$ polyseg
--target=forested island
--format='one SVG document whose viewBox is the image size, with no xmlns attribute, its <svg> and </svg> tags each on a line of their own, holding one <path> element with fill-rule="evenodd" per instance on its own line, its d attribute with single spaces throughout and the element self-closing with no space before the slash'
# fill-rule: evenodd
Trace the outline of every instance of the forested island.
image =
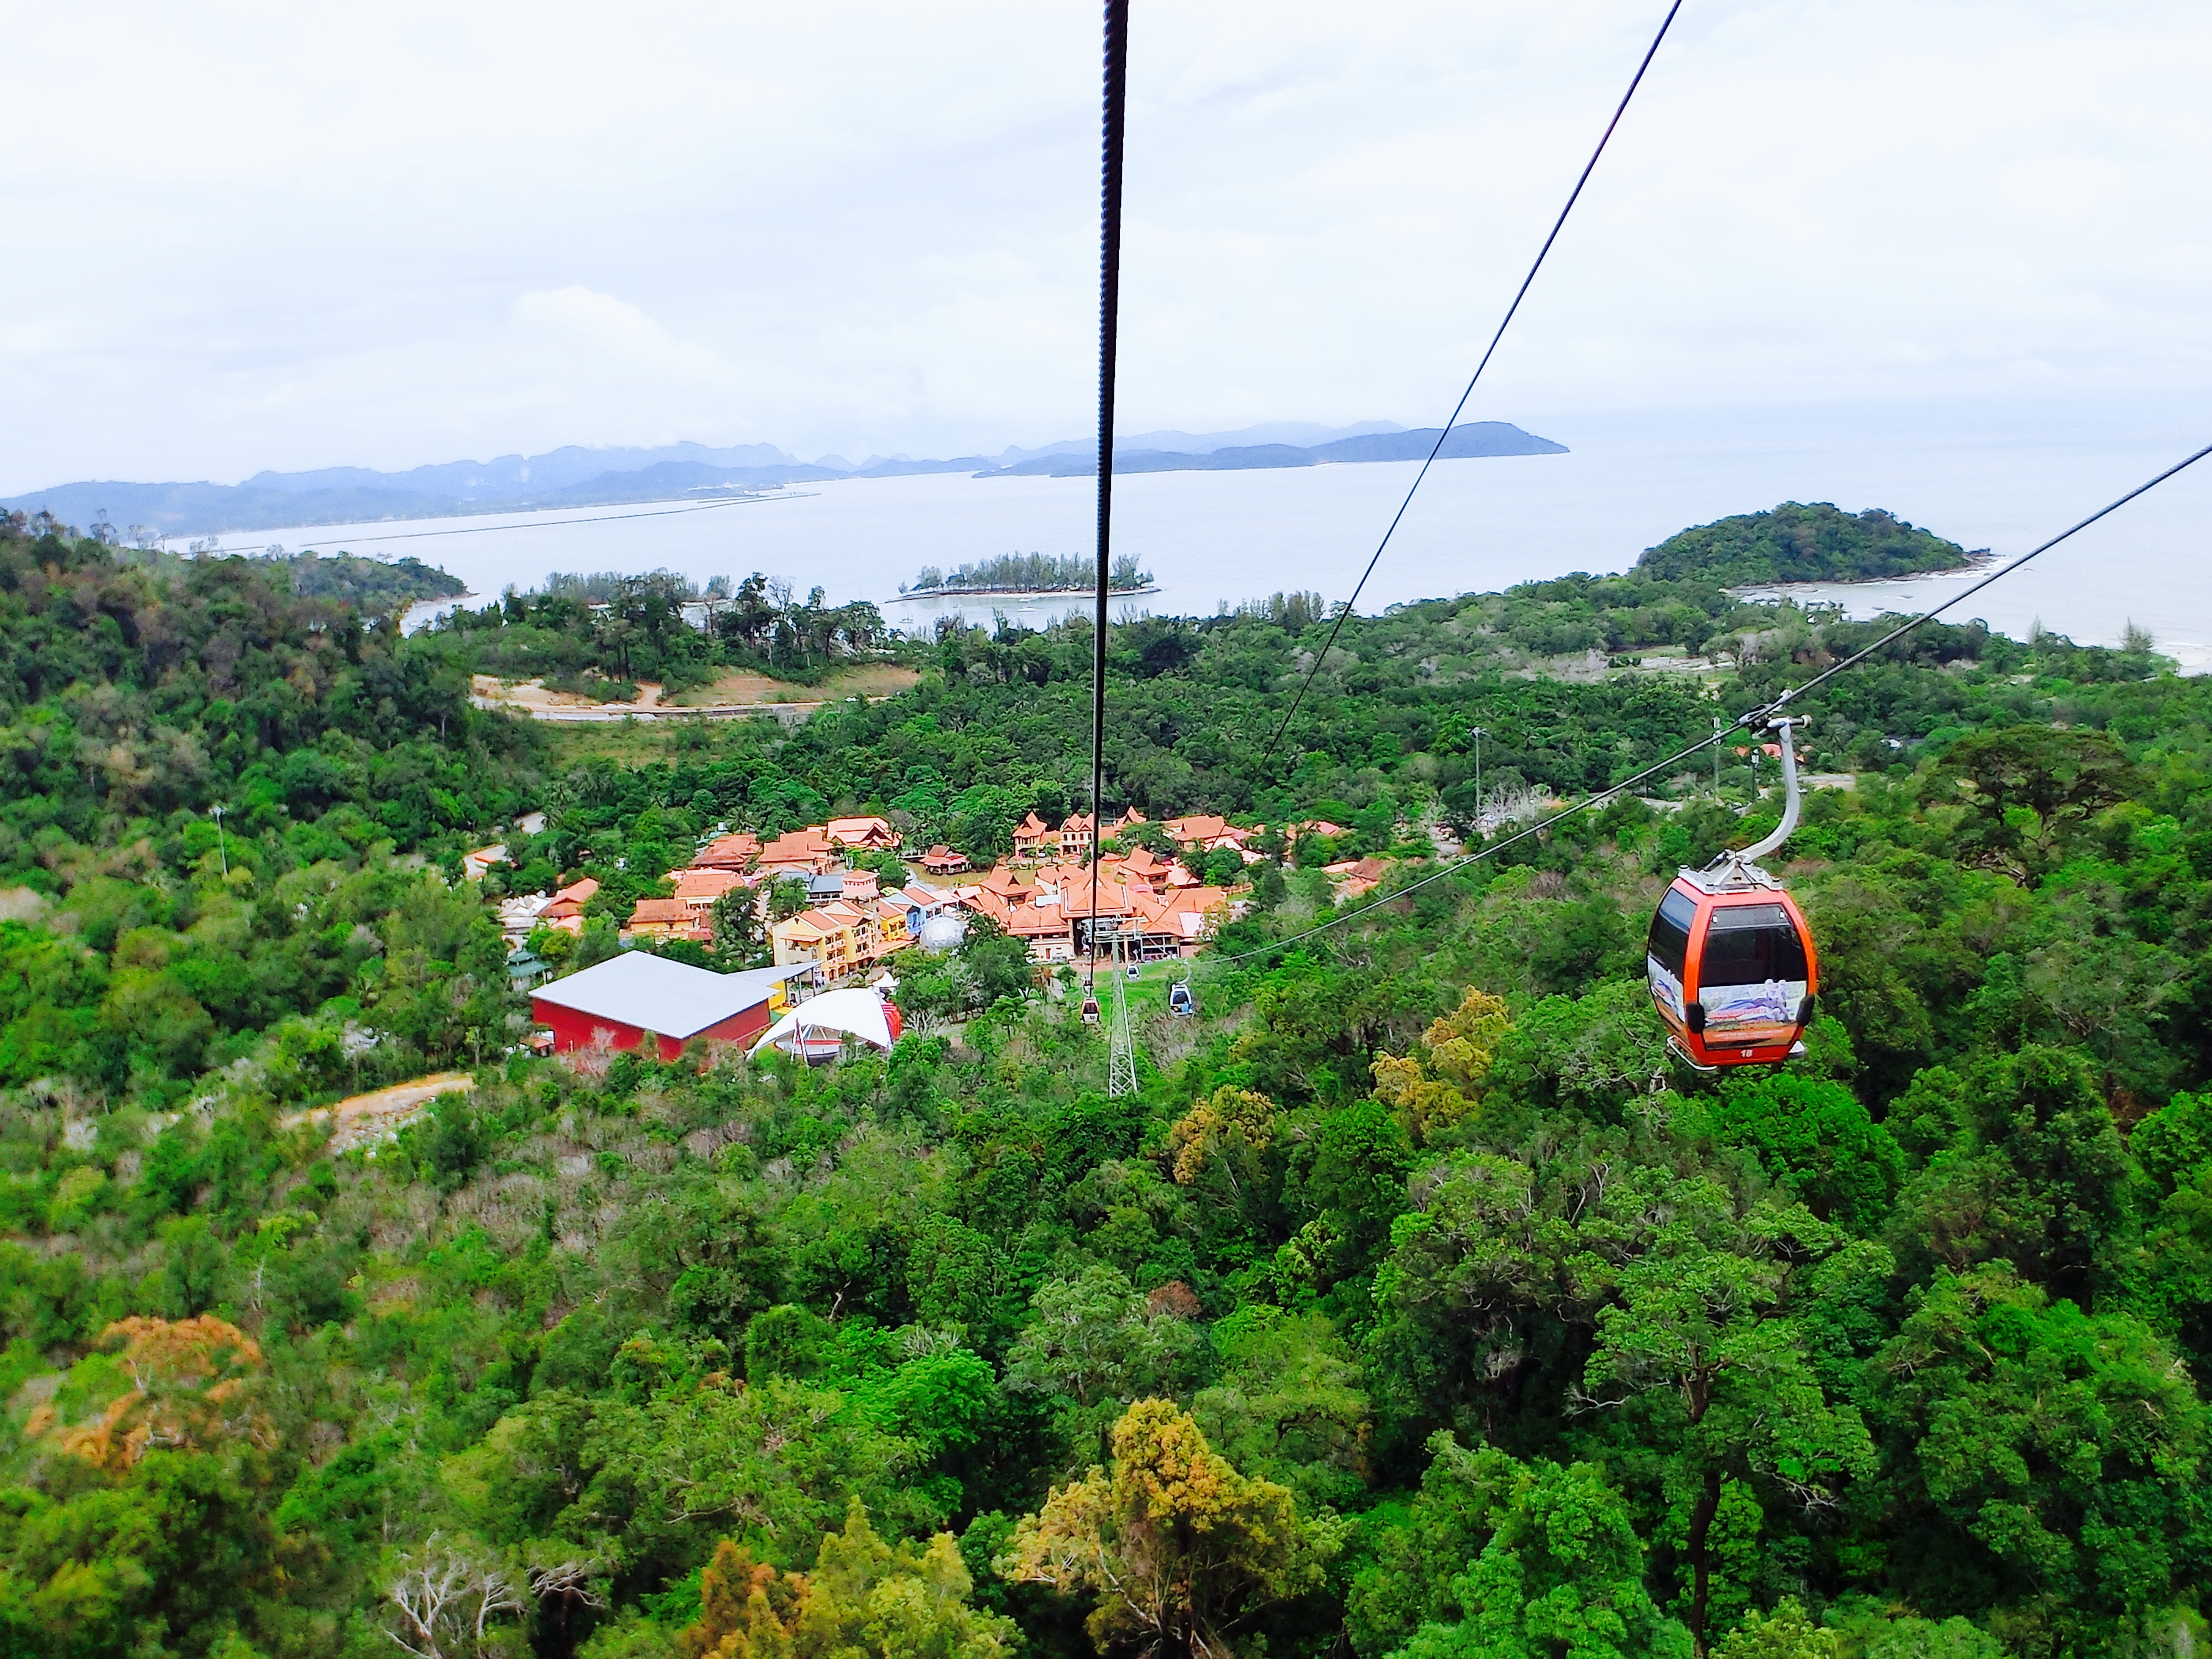
<svg viewBox="0 0 2212 1659">
<path fill-rule="evenodd" d="M 893 961 L 927 995 L 896 1049 L 832 1063 L 535 1056 L 490 900 L 597 878 L 568 968 L 614 950 L 612 920 L 718 829 L 779 831 L 857 811 L 988 859 L 1031 811 L 1054 821 L 1084 804 L 1091 634 L 1080 617 L 1043 630 L 948 622 L 915 641 L 767 580 L 695 596 L 676 579 L 583 578 L 471 610 L 415 635 L 244 557 L 162 562 L 15 519 L 0 526 L 0 1626 L 9 1653 L 279 1659 L 937 1656 L 951 1659 L 1720 1655 L 1720 1659 L 2025 1659 L 2196 1652 L 2212 1529 L 2212 688 L 2151 654 L 1931 625 L 1804 699 L 1808 768 L 1839 773 L 1777 861 L 1820 937 L 1822 1009 L 1802 1060 L 1712 1082 L 1670 1068 L 1643 983 L 1644 926 L 1668 878 L 1773 824 L 1772 766 L 1732 751 L 1436 882 L 1437 836 L 1479 838 L 1497 799 L 1598 790 L 1875 637 L 1877 624 L 1726 592 L 1734 568 L 1573 577 L 1350 617 L 1274 759 L 1265 743 L 1330 625 L 1318 595 L 1115 626 L 1108 642 L 1109 804 L 1261 822 L 1242 915 L 1188 967 L 1198 1015 L 1168 1017 L 1158 979 L 1135 986 L 1139 1092 L 1110 1099 L 1104 1038 L 981 927 L 951 957 Z M 908 662 L 916 690 L 772 721 L 551 731 L 470 702 L 486 664 L 623 673 L 697 663 L 699 650 Z M 446 1067 L 471 1079 L 383 1143 L 339 1149 L 313 1108 Z M 1384 871 L 1353 916 L 1324 864 L 1350 856 Z M 465 882 L 459 855 L 497 835 L 513 862 Z"/>
<path fill-rule="evenodd" d="M 1965 568 L 1972 557 L 1962 547 L 1877 508 L 1852 515 L 1828 503 L 1784 502 L 1771 510 L 1735 516 L 1683 531 L 1641 555 L 1636 572 L 1666 580 L 1701 579 L 1735 587 L 1780 583 L 1861 581 Z"/>
<path fill-rule="evenodd" d="M 943 593 L 1024 594 L 1094 591 L 1097 568 L 1091 561 L 1079 556 L 1062 557 L 1034 553 L 1005 555 L 961 565 L 948 573 L 934 566 L 923 566 L 912 586 L 901 586 L 901 597 L 919 598 Z M 1150 572 L 1141 570 L 1133 555 L 1115 555 L 1109 563 L 1109 592 L 1133 592 L 1150 590 L 1154 579 Z"/>
</svg>

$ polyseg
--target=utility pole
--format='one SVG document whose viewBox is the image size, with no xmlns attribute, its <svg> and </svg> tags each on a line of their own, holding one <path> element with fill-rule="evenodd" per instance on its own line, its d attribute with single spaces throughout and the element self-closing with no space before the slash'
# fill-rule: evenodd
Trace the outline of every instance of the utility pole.
<svg viewBox="0 0 2212 1659">
<path fill-rule="evenodd" d="M 227 856 L 227 847 L 225 843 L 222 822 L 226 808 L 221 805 L 215 805 L 210 810 L 218 830 L 219 855 L 223 876 L 227 878 L 228 871 Z"/>
<path fill-rule="evenodd" d="M 1720 799 L 1721 759 L 1721 744 L 1719 740 L 1723 730 L 1722 720 L 1717 715 L 1711 718 L 1716 739 L 1712 748 L 1714 775 L 1714 794 L 1717 804 Z"/>
<path fill-rule="evenodd" d="M 1117 928 L 1113 960 L 1113 1008 L 1109 1033 L 1109 1098 L 1133 1097 L 1139 1091 L 1133 1038 L 1126 999 L 1126 935 Z"/>
</svg>

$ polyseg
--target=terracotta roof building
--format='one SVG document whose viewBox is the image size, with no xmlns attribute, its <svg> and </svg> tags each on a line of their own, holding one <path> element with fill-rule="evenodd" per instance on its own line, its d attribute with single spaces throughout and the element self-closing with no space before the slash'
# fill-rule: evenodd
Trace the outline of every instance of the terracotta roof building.
<svg viewBox="0 0 2212 1659">
<path fill-rule="evenodd" d="M 865 964 L 860 934 L 861 920 L 859 913 L 840 903 L 814 907 L 773 924 L 769 929 L 775 960 L 779 967 L 810 963 L 818 966 L 826 981 L 833 982 Z"/>
<path fill-rule="evenodd" d="M 509 863 L 507 848 L 502 843 L 496 843 L 465 853 L 462 859 L 462 872 L 465 879 L 477 881 L 483 879 L 493 865 Z"/>
<path fill-rule="evenodd" d="M 761 854 L 761 843 L 757 836 L 749 833 L 739 832 L 718 836 L 700 850 L 691 861 L 691 867 L 697 869 L 720 869 L 742 872 L 750 869 Z"/>
<path fill-rule="evenodd" d="M 1210 815 L 1193 815 L 1165 821 L 1162 828 L 1178 843 L 1211 848 L 1231 843 L 1240 848 L 1259 831 L 1233 824 L 1220 817 Z"/>
<path fill-rule="evenodd" d="M 1323 871 L 1335 885 L 1340 898 L 1358 898 L 1378 886 L 1389 866 L 1387 861 L 1380 858 L 1370 856 L 1356 860 L 1345 860 L 1326 866 Z"/>
<path fill-rule="evenodd" d="M 583 925 L 583 906 L 599 891 L 599 884 L 595 878 L 585 878 L 556 890 L 550 901 L 538 914 L 538 923 L 573 933 L 580 933 Z"/>
<path fill-rule="evenodd" d="M 635 939 L 666 939 L 681 938 L 705 943 L 711 938 L 710 930 L 702 926 L 697 915 L 682 901 L 672 898 L 644 898 L 636 901 L 630 916 L 618 934 L 624 942 Z"/>
<path fill-rule="evenodd" d="M 747 878 L 731 870 L 691 868 L 672 872 L 674 901 L 685 907 L 697 925 L 707 927 L 711 934 L 711 917 L 714 903 L 726 892 L 750 887 Z"/>
<path fill-rule="evenodd" d="M 763 872 L 786 873 L 825 873 L 841 859 L 842 848 L 828 840 L 820 826 L 811 826 L 781 836 L 763 847 L 756 861 Z"/>
<path fill-rule="evenodd" d="M 880 817 L 831 818 L 823 830 L 827 839 L 842 848 L 857 850 L 895 850 L 902 840 L 896 827 Z"/>
<path fill-rule="evenodd" d="M 1048 856 L 1057 848 L 1056 833 L 1048 829 L 1035 811 L 1030 811 L 1012 831 L 1013 857 L 1018 860 L 1032 861 Z"/>
</svg>

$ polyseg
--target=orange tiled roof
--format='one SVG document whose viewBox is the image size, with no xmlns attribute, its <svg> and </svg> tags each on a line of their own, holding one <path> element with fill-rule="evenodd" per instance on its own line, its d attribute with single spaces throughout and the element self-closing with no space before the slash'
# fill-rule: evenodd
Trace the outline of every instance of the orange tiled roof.
<svg viewBox="0 0 2212 1659">
<path fill-rule="evenodd" d="M 864 816 L 830 819 L 821 831 L 829 841 L 848 846 L 857 846 L 873 842 L 887 844 L 895 842 L 900 838 L 896 827 L 880 817 Z"/>
<path fill-rule="evenodd" d="M 1221 817 L 1212 815 L 1192 815 L 1166 821 L 1163 827 L 1172 838 L 1181 842 L 1211 842 L 1226 836 L 1238 844 L 1256 832 L 1234 825 Z"/>
<path fill-rule="evenodd" d="M 691 865 L 696 868 L 723 868 L 744 871 L 759 854 L 762 845 L 757 836 L 744 831 L 718 836 L 696 854 Z"/>
<path fill-rule="evenodd" d="M 686 868 L 672 873 L 674 883 L 674 898 L 678 901 L 711 902 L 732 889 L 744 885 L 744 878 L 735 871 L 719 868 Z"/>
</svg>

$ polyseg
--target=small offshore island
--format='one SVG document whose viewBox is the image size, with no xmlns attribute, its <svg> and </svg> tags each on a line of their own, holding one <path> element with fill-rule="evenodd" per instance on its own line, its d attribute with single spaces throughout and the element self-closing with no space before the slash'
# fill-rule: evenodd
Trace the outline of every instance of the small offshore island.
<svg viewBox="0 0 2212 1659">
<path fill-rule="evenodd" d="M 1853 514 L 1826 502 L 1808 504 L 1789 501 L 1772 509 L 1732 516 L 1680 532 L 1638 557 L 1637 572 L 1661 580 L 1705 580 L 1732 592 L 1789 586 L 1876 581 L 1971 568 L 1989 552 L 1986 549 L 1972 551 L 1876 507 Z"/>
<path fill-rule="evenodd" d="M 1095 566 L 1083 556 L 1060 557 L 1033 553 L 1010 554 L 960 566 L 948 574 L 933 566 L 923 566 L 912 586 L 901 585 L 899 599 L 922 599 L 945 597 L 1028 597 L 1043 594 L 1088 592 L 1095 588 Z M 1112 561 L 1109 575 L 1109 592 L 1126 596 L 1158 592 L 1152 574 L 1140 569 L 1133 555 L 1120 555 Z"/>
</svg>

